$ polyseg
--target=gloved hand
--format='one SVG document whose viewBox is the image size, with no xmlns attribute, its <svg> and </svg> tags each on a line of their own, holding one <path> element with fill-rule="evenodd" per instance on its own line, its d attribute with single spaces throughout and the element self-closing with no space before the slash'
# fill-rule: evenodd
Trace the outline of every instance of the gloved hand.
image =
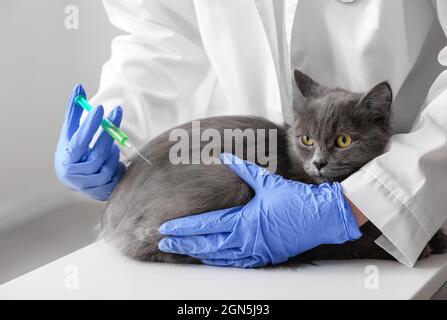
<svg viewBox="0 0 447 320">
<path fill-rule="evenodd" d="M 263 168 L 249 162 L 241 160 L 230 154 L 222 154 L 221 158 L 227 166 L 251 187 L 256 194 L 247 205 L 171 220 L 160 226 L 160 233 L 170 236 L 159 241 L 159 249 L 164 252 L 184 254 L 200 259 L 203 263 L 216 266 L 228 266 L 248 268 L 281 263 L 296 255 L 322 244 L 338 244 L 359 238 L 361 234 L 350 208 L 346 202 L 338 183 L 315 186 L 285 179 L 278 175 L 270 173 Z"/>
<path fill-rule="evenodd" d="M 91 110 L 80 126 L 80 119 L 84 109 L 75 105 L 74 99 L 80 94 L 85 96 L 85 92 L 80 84 L 73 89 L 67 105 L 65 120 L 60 135 L 55 155 L 55 168 L 57 176 L 62 183 L 74 190 L 82 192 L 97 200 L 107 200 L 121 177 L 125 169 L 124 165 L 119 161 L 119 149 L 117 145 L 113 143 L 113 139 L 103 130 L 92 148 L 88 147 L 100 125 L 104 114 L 103 106 L 99 106 Z M 107 118 L 119 127 L 122 117 L 122 109 L 119 106 L 111 111 Z"/>
</svg>

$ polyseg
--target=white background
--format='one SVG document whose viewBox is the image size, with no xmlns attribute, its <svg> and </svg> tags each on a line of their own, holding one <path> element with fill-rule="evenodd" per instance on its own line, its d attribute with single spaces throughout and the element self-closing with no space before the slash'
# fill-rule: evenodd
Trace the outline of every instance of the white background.
<svg viewBox="0 0 447 320">
<path fill-rule="evenodd" d="M 0 229 L 4 229 L 22 215 L 31 215 L 35 212 L 34 208 L 54 205 L 73 194 L 58 182 L 53 169 L 53 157 L 59 131 L 63 120 L 66 101 L 73 86 L 77 83 L 82 83 L 91 97 L 98 88 L 101 66 L 110 56 L 110 41 L 118 31 L 109 24 L 101 0 L 40 0 L 36 1 L 24 0 L 1 0 L 0 5 L 0 81 L 1 125 L 0 130 L 2 142 L 0 165 Z M 66 30 L 64 22 L 66 17 L 65 8 L 69 5 L 76 5 L 79 9 L 79 30 Z"/>
</svg>

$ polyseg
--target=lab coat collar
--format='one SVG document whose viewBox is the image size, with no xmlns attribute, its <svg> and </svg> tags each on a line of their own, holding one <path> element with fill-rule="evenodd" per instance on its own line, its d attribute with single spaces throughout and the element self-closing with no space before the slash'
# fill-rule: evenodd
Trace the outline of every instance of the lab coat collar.
<svg viewBox="0 0 447 320">
<path fill-rule="evenodd" d="M 284 62 L 289 60 L 285 56 L 288 52 L 284 49 L 285 33 L 282 29 L 283 21 L 281 12 L 284 8 L 283 1 L 261 0 L 194 0 L 194 4 L 198 23 L 205 49 L 229 104 L 237 106 L 251 114 L 264 116 L 275 122 L 283 122 L 283 109 L 289 100 L 287 68 Z M 282 65 L 280 59 L 284 59 Z"/>
</svg>

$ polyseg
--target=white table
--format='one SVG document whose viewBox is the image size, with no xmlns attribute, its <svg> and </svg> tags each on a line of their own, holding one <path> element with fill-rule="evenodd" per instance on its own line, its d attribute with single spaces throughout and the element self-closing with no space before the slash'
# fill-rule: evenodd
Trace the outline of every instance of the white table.
<svg viewBox="0 0 447 320">
<path fill-rule="evenodd" d="M 290 269 L 283 268 L 250 270 L 211 267 L 200 265 L 178 265 L 137 262 L 127 259 L 104 242 L 100 241 L 86 247 L 0 286 L 0 299 L 96 299 L 100 298 L 113 299 L 426 299 L 431 297 L 447 279 L 447 255 L 437 255 L 420 262 L 412 269 L 391 261 L 363 261 L 319 262 L 317 266 L 306 266 Z"/>
</svg>

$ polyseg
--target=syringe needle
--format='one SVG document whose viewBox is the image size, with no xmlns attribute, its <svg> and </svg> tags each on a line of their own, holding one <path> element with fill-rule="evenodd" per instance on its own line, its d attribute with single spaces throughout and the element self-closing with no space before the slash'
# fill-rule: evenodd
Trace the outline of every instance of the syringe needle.
<svg viewBox="0 0 447 320">
<path fill-rule="evenodd" d="M 137 151 L 139 150 L 135 150 L 136 154 L 137 154 L 142 158 L 149 164 L 152 165 L 152 163 L 145 157 L 139 152 Z"/>
<path fill-rule="evenodd" d="M 135 146 L 128 141 L 127 141 L 123 144 L 126 146 L 143 159 L 149 164 L 152 165 L 152 163 L 145 157 L 141 154 Z"/>
<path fill-rule="evenodd" d="M 138 151 L 139 150 L 128 141 L 129 139 L 127 135 L 110 121 L 111 120 L 106 119 L 102 119 L 101 124 L 102 128 L 121 146 L 126 146 L 132 150 L 133 152 L 137 154 L 142 158 L 148 163 L 152 165 L 152 163 Z M 93 109 L 86 99 L 84 95 L 78 95 L 75 99 L 76 104 L 78 105 L 88 112 L 89 112 Z"/>
</svg>

